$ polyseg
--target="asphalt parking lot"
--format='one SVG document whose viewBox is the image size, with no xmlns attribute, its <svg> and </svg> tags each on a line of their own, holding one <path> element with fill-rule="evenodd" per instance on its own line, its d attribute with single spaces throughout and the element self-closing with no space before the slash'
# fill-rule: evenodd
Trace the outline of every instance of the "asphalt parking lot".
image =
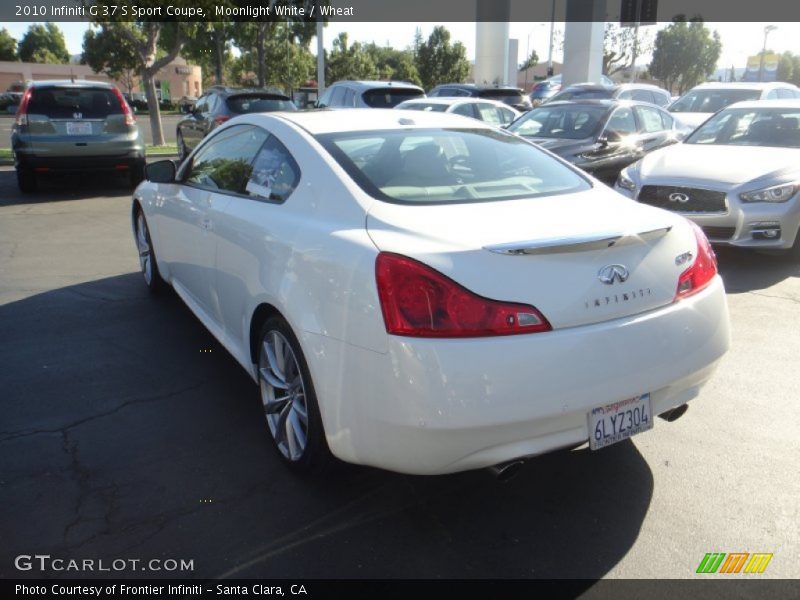
<svg viewBox="0 0 800 600">
<path fill-rule="evenodd" d="M 21 572 L 14 568 L 14 556 L 37 553 L 69 558 L 193 559 L 193 572 L 122 572 L 121 576 L 341 578 L 690 578 L 707 552 L 768 552 L 774 555 L 762 578 L 800 577 L 800 462 L 798 358 L 800 354 L 800 265 L 787 259 L 722 249 L 718 253 L 727 288 L 733 328 L 733 345 L 715 376 L 684 417 L 671 425 L 659 419 L 652 431 L 598 452 L 581 449 L 531 459 L 515 479 L 501 484 L 484 471 L 439 477 L 415 477 L 344 465 L 316 481 L 292 476 L 282 465 L 267 436 L 256 387 L 174 294 L 152 299 L 141 280 L 129 223 L 130 193 L 121 179 L 66 177 L 45 182 L 37 196 L 23 197 L 17 192 L 13 168 L 0 168 L 0 476 L 0 577 L 43 577 L 41 572 Z"/>
</svg>

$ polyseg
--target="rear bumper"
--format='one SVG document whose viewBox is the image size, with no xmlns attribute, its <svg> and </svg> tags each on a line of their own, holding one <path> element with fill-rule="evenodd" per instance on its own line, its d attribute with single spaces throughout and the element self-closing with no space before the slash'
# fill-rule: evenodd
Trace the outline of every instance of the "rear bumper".
<svg viewBox="0 0 800 600">
<path fill-rule="evenodd" d="M 329 445 L 334 454 L 346 461 L 417 474 L 440 474 L 484 467 L 517 458 L 543 453 L 589 440 L 588 413 L 591 408 L 651 392 L 653 415 L 662 413 L 695 397 L 729 347 L 730 337 L 727 306 L 722 281 L 718 276 L 707 289 L 677 303 L 643 314 L 602 323 L 525 336 L 460 340 L 428 340 L 389 336 L 389 351 L 385 354 L 365 350 L 325 336 L 305 333 L 302 341 L 316 387 Z"/>
<path fill-rule="evenodd" d="M 126 154 L 115 156 L 77 156 L 73 157 L 57 156 L 41 156 L 19 153 L 15 153 L 15 167 L 46 171 L 75 171 L 98 170 L 126 170 L 141 164 L 146 160 L 143 152 L 132 151 Z"/>
</svg>

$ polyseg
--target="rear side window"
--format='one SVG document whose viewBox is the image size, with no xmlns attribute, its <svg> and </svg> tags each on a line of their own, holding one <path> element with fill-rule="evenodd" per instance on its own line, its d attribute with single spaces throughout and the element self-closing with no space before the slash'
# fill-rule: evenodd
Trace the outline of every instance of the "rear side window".
<svg viewBox="0 0 800 600">
<path fill-rule="evenodd" d="M 777 90 L 779 99 L 788 99 L 795 98 L 795 95 L 793 91 L 788 89 L 781 88 Z"/>
<path fill-rule="evenodd" d="M 253 164 L 253 168 L 245 188 L 245 192 L 252 197 L 282 202 L 286 200 L 298 185 L 300 178 L 300 169 L 296 162 L 284 145 L 276 138 L 271 135 L 258 153 Z"/>
<path fill-rule="evenodd" d="M 32 93 L 28 109 L 29 114 L 44 115 L 51 119 L 104 119 L 109 116 L 122 114 L 122 108 L 118 99 L 112 90 L 104 88 L 35 88 Z"/>
<path fill-rule="evenodd" d="M 268 134 L 258 127 L 247 125 L 238 125 L 226 129 L 209 139 L 197 152 L 191 160 L 184 182 L 191 185 L 217 191 L 243 193 L 245 184 L 253 172 L 252 164 L 256 154 L 266 140 Z"/>
<path fill-rule="evenodd" d="M 411 88 L 376 88 L 364 92 L 363 97 L 364 102 L 369 106 L 373 108 L 392 108 L 401 102 L 422 96 L 424 92 Z"/>
<path fill-rule="evenodd" d="M 636 101 L 640 101 L 650 103 L 654 103 L 654 98 L 652 92 L 646 90 L 642 90 L 638 89 L 632 91 L 632 99 Z"/>
<path fill-rule="evenodd" d="M 464 103 L 456 106 L 452 111 L 453 113 L 472 118 L 477 118 L 474 107 L 473 103 Z"/>
<path fill-rule="evenodd" d="M 294 110 L 295 106 L 290 100 L 274 95 L 237 95 L 228 97 L 226 102 L 228 109 L 233 112 L 241 114 L 246 113 Z"/>
</svg>

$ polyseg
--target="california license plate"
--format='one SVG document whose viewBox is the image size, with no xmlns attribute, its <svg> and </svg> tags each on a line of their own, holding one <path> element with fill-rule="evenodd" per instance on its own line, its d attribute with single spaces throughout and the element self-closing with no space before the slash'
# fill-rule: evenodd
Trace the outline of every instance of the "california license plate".
<svg viewBox="0 0 800 600">
<path fill-rule="evenodd" d="M 653 425 L 650 394 L 646 393 L 639 396 L 592 409 L 588 416 L 590 449 L 597 450 L 629 438 L 634 435 L 651 429 Z"/>
<path fill-rule="evenodd" d="M 68 135 L 92 135 L 92 124 L 89 122 L 66 122 L 66 130 Z"/>
</svg>

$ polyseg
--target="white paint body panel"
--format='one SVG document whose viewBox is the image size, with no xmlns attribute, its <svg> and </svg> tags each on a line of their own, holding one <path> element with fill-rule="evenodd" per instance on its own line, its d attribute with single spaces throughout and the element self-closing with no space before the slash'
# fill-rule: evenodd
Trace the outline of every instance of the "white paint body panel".
<svg viewBox="0 0 800 600">
<path fill-rule="evenodd" d="M 366 195 L 312 137 L 312 132 L 337 130 L 329 121 L 334 113 L 340 130 L 396 127 L 397 111 L 366 110 L 290 115 L 250 115 L 230 122 L 257 124 L 280 138 L 303 170 L 298 187 L 283 205 L 237 197 L 186 203 L 180 185 L 143 183 L 134 194 L 147 216 L 160 270 L 202 322 L 255 378 L 250 349 L 251 319 L 258 305 L 271 304 L 285 317 L 299 339 L 313 379 L 329 446 L 340 459 L 410 473 L 436 474 L 481 467 L 586 441 L 588 409 L 650 391 L 655 415 L 694 398 L 729 345 L 728 317 L 722 281 L 718 278 L 704 291 L 674 304 L 672 299 L 682 267 L 675 266 L 674 256 L 695 246 L 688 224 L 676 215 L 632 203 L 602 187 L 578 194 L 528 200 L 419 207 L 383 203 Z M 482 296 L 535 304 L 554 325 L 554 332 L 472 339 L 421 339 L 387 335 L 375 284 L 375 260 L 380 250 L 400 252 L 423 261 Z M 502 256 L 482 248 L 488 244 L 587 233 L 610 229 L 633 232 L 668 226 L 672 231 L 657 240 L 599 251 L 533 256 Z M 585 301 L 599 292 L 597 269 L 620 260 L 630 263 L 631 279 L 653 288 L 651 301 L 590 308 Z M 417 127 L 464 126 L 461 117 L 411 113 Z M 211 221 L 192 230 L 198 219 Z"/>
</svg>

